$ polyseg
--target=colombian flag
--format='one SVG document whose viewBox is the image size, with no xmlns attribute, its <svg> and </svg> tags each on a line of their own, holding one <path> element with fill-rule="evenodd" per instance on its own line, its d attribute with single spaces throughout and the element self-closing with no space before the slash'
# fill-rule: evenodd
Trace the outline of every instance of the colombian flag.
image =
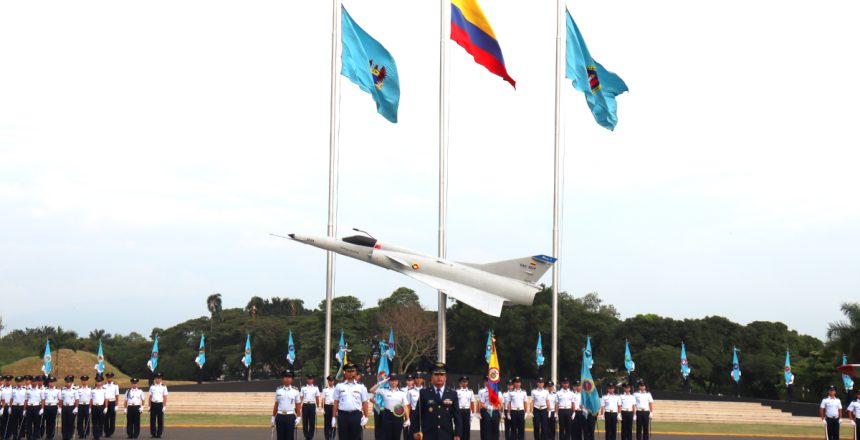
<svg viewBox="0 0 860 440">
<path fill-rule="evenodd" d="M 500 406 L 499 392 L 500 374 L 498 358 L 495 343 L 495 339 L 493 336 L 491 346 L 491 350 L 488 374 L 488 390 L 490 403 L 497 408 Z"/>
<path fill-rule="evenodd" d="M 508 75 L 501 50 L 493 31 L 476 0 L 452 0 L 451 21 L 451 38 L 472 55 L 477 63 L 484 66 L 493 73 L 501 77 L 515 87 L 515 81 Z"/>
</svg>

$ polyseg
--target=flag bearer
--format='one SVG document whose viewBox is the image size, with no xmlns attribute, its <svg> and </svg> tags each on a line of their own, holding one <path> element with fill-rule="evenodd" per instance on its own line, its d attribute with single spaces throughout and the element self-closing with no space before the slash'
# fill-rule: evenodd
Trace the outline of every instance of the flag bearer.
<svg viewBox="0 0 860 440">
<path fill-rule="evenodd" d="M 621 404 L 619 396 L 615 394 L 615 385 L 610 383 L 607 387 L 607 392 L 603 397 L 600 412 L 604 417 L 605 423 L 605 440 L 615 440 L 617 432 L 617 423 L 620 416 Z"/>
<path fill-rule="evenodd" d="M 484 381 L 484 387 L 478 392 L 478 404 L 480 412 L 480 436 L 481 440 L 499 440 L 500 431 L 499 426 L 503 405 L 503 399 L 500 394 L 498 398 L 500 405 L 493 405 L 490 399 L 489 380 L 485 376 Z"/>
<path fill-rule="evenodd" d="M 370 392 L 375 393 L 382 396 L 383 408 L 380 419 L 382 424 L 380 432 L 382 440 L 399 440 L 402 435 L 404 427 L 408 428 L 411 424 L 409 420 L 409 407 L 405 391 L 399 388 L 399 375 L 393 374 L 389 379 L 381 381 L 372 387 Z M 379 388 L 380 385 L 388 381 L 390 388 Z"/>
<path fill-rule="evenodd" d="M 105 396 L 107 400 L 107 410 L 105 418 L 104 431 L 105 438 L 111 438 L 115 431 L 116 411 L 116 406 L 118 397 L 120 394 L 120 389 L 117 383 L 114 382 L 114 373 L 109 372 L 105 374 L 106 382 L 104 386 L 105 388 Z"/>
<path fill-rule="evenodd" d="M 621 408 L 621 440 L 632 440 L 633 414 L 635 403 L 635 399 L 631 392 L 630 384 L 626 383 L 622 383 L 623 394 L 619 397 Z"/>
<path fill-rule="evenodd" d="M 43 392 L 44 414 L 45 438 L 51 440 L 55 437 L 55 430 L 59 404 L 61 395 L 61 390 L 56 387 L 57 378 L 52 376 L 48 378 L 49 383 L 48 387 Z"/>
<path fill-rule="evenodd" d="M 357 366 L 351 362 L 347 362 L 344 366 L 344 375 L 345 381 L 336 385 L 334 395 L 333 418 L 332 424 L 338 431 L 338 440 L 362 440 L 362 431 L 368 420 L 366 403 L 368 399 L 368 392 L 365 386 L 356 380 L 357 374 Z"/>
<path fill-rule="evenodd" d="M 511 423 L 511 440 L 524 440 L 525 416 L 526 411 L 527 395 L 525 391 L 521 389 L 521 380 L 518 376 L 513 379 L 513 390 L 509 392 L 508 396 L 507 407 L 509 414 L 509 420 Z"/>
<path fill-rule="evenodd" d="M 314 383 L 315 378 L 312 374 L 308 374 L 306 378 L 306 384 L 301 388 L 302 416 L 303 433 L 306 440 L 312 440 L 314 436 L 316 421 L 316 411 L 319 406 L 320 395 L 320 390 Z"/>
<path fill-rule="evenodd" d="M 459 386 L 456 391 L 457 397 L 457 407 L 460 414 L 460 419 L 462 423 L 462 427 L 460 428 L 461 440 L 470 440 L 470 428 L 471 420 L 475 414 L 474 393 L 469 387 L 469 380 L 467 376 L 460 377 L 458 382 Z"/>
<path fill-rule="evenodd" d="M 648 440 L 650 436 L 650 422 L 653 415 L 653 398 L 650 392 L 647 391 L 645 382 L 639 379 L 638 384 L 639 391 L 634 394 L 634 417 L 636 421 L 636 440 Z"/>
<path fill-rule="evenodd" d="M 90 430 L 90 412 L 92 400 L 92 389 L 88 386 L 89 376 L 85 375 L 80 377 L 81 386 L 78 388 L 77 421 L 77 434 L 79 439 L 85 439 L 89 436 Z"/>
<path fill-rule="evenodd" d="M 828 396 L 821 400 L 819 412 L 822 422 L 826 426 L 827 440 L 839 440 L 839 432 L 840 418 L 842 411 L 842 404 L 840 400 L 836 395 L 837 388 L 832 385 L 828 389 Z"/>
<path fill-rule="evenodd" d="M 282 386 L 276 390 L 275 400 L 272 417 L 272 425 L 275 429 L 278 440 L 294 440 L 294 429 L 299 425 L 302 411 L 301 394 L 297 389 L 292 386 L 294 375 L 292 371 L 285 371 L 281 373 Z"/>
<path fill-rule="evenodd" d="M 326 376 L 327 386 L 322 391 L 323 410 L 324 432 L 324 438 L 327 440 L 331 440 L 333 429 L 331 423 L 334 398 L 334 392 L 335 380 L 333 376 Z"/>
<path fill-rule="evenodd" d="M 150 433 L 153 438 L 161 438 L 164 430 L 164 414 L 167 410 L 168 388 L 162 383 L 163 377 L 161 372 L 155 374 L 154 379 L 154 383 L 149 390 L 149 394 L 150 426 Z"/>
<path fill-rule="evenodd" d="M 131 387 L 125 392 L 125 400 L 124 413 L 127 415 L 126 430 L 128 438 L 135 439 L 139 437 L 140 431 L 140 416 L 143 410 L 144 395 L 143 391 L 138 388 L 139 378 L 131 378 Z"/>
<path fill-rule="evenodd" d="M 545 387 L 545 382 L 543 378 L 539 377 L 536 382 L 536 388 L 532 390 L 531 394 L 532 400 L 532 411 L 534 434 L 535 440 L 543 440 L 547 437 L 548 423 L 548 402 L 549 392 Z"/>
<path fill-rule="evenodd" d="M 106 389 L 103 382 L 105 380 L 101 374 L 97 374 L 95 378 L 96 383 L 92 393 L 92 399 L 91 414 L 93 438 L 97 440 L 100 439 L 104 431 L 104 426 L 105 416 L 107 412 L 107 406 Z"/>
</svg>

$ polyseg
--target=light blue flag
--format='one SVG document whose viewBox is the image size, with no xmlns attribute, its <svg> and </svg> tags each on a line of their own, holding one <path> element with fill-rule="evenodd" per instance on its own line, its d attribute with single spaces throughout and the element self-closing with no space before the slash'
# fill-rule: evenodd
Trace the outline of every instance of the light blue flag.
<svg viewBox="0 0 860 440">
<path fill-rule="evenodd" d="M 390 331 L 389 338 L 387 346 L 387 349 L 385 353 L 388 358 L 389 362 L 393 360 L 396 354 L 395 344 L 395 340 L 393 328 L 391 328 Z"/>
<path fill-rule="evenodd" d="M 682 376 L 686 379 L 690 373 L 690 367 L 688 361 L 684 343 L 682 341 L 681 352 L 681 370 Z"/>
<path fill-rule="evenodd" d="M 103 350 L 102 342 L 100 339 L 99 344 L 99 348 L 98 348 L 96 369 L 99 374 L 103 374 L 105 369 L 104 359 L 105 361 Z"/>
<path fill-rule="evenodd" d="M 389 377 L 389 369 L 388 356 L 386 355 L 387 345 L 385 342 L 379 341 L 379 348 L 380 352 L 377 376 L 377 383 Z M 384 408 L 384 399 L 380 392 L 375 394 L 374 408 L 375 412 L 380 413 Z M 389 382 L 380 384 L 379 389 L 389 389 L 390 387 Z"/>
<path fill-rule="evenodd" d="M 242 360 L 243 365 L 247 368 L 250 368 L 252 361 L 251 347 L 250 334 L 247 334 L 246 341 L 244 353 Z"/>
<path fill-rule="evenodd" d="M 791 381 L 792 375 L 791 367 L 790 362 L 790 352 L 786 350 L 786 354 L 784 370 L 784 376 L 786 384 L 787 385 L 789 385 Z"/>
<path fill-rule="evenodd" d="M 50 375 L 52 368 L 52 356 L 50 347 L 50 343 L 47 339 L 46 341 L 45 349 L 43 357 L 43 364 L 42 369 L 45 375 Z"/>
<path fill-rule="evenodd" d="M 566 77 L 572 80 L 575 89 L 584 93 L 590 109 L 597 123 L 610 130 L 614 130 L 617 123 L 617 106 L 615 97 L 629 90 L 623 80 L 615 74 L 607 70 L 592 58 L 582 36 L 569 11 L 567 11 Z"/>
<path fill-rule="evenodd" d="M 853 388 L 854 383 L 850 375 L 844 374 L 842 374 L 843 383 L 846 391 L 847 392 L 851 391 Z M 847 360 L 847 355 L 843 353 L 842 361 L 842 365 L 847 365 L 848 361 Z"/>
<path fill-rule="evenodd" d="M 492 347 L 493 341 L 492 342 L 493 333 L 491 329 L 488 333 L 488 337 L 485 350 L 485 359 L 488 364 L 490 363 L 492 351 Z"/>
<path fill-rule="evenodd" d="M 338 350 L 335 356 L 337 361 L 342 365 L 346 357 L 346 346 L 344 337 L 344 333 L 343 329 L 341 329 L 339 345 L 338 346 Z"/>
<path fill-rule="evenodd" d="M 148 368 L 153 372 L 156 370 L 158 363 L 158 335 L 156 335 L 152 349 L 150 359 L 147 363 Z"/>
<path fill-rule="evenodd" d="M 583 356 L 581 374 L 581 383 L 582 403 L 590 414 L 597 415 L 600 408 L 600 397 L 596 386 L 592 378 L 588 364 L 588 360 L 584 353 Z"/>
<path fill-rule="evenodd" d="M 295 347 L 291 330 L 290 329 L 288 340 L 288 353 L 286 358 L 291 365 L 293 365 L 296 359 Z"/>
<path fill-rule="evenodd" d="M 197 364 L 201 370 L 204 366 L 206 361 L 205 348 L 205 337 L 202 333 L 200 339 L 197 360 Z"/>
<path fill-rule="evenodd" d="M 366 92 L 371 94 L 377 105 L 377 112 L 391 122 L 396 123 L 400 96 L 399 77 L 395 61 L 388 51 L 378 42 L 364 31 L 351 17 L 342 6 L 342 69 L 341 73 Z"/>
<path fill-rule="evenodd" d="M 585 362 L 585 366 L 586 364 L 588 369 L 592 368 L 594 361 L 593 361 L 591 341 L 591 337 L 587 335 L 587 342 L 586 347 L 584 352 Z"/>
<path fill-rule="evenodd" d="M 539 333 L 537 341 L 536 350 L 536 362 L 539 369 L 544 363 L 545 359 L 542 347 L 542 337 L 540 333 Z"/>
<path fill-rule="evenodd" d="M 625 341 L 625 352 L 624 361 L 625 367 L 628 372 L 628 374 L 635 371 L 635 364 L 633 360 L 632 361 L 632 356 L 629 345 L 629 341 Z"/>
<path fill-rule="evenodd" d="M 735 382 L 739 382 L 741 375 L 741 371 L 739 365 L 738 350 L 733 346 L 733 355 L 732 368 L 731 377 Z"/>
</svg>

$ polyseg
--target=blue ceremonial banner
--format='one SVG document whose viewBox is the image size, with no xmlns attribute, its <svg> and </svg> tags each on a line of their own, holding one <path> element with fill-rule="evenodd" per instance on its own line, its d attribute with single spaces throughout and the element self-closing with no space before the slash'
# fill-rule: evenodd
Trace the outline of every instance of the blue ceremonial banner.
<svg viewBox="0 0 860 440">
<path fill-rule="evenodd" d="M 388 357 L 386 353 L 388 347 L 385 342 L 379 341 L 379 348 L 380 352 L 377 376 L 377 382 L 380 382 L 389 377 L 389 368 Z M 381 393 L 376 393 L 375 395 L 374 408 L 374 412 L 381 413 L 384 408 L 384 400 Z M 389 389 L 390 385 L 387 382 L 380 384 L 379 389 Z"/>
<path fill-rule="evenodd" d="M 536 362 L 538 367 L 540 368 L 544 363 L 545 359 L 542 347 L 542 338 L 540 333 L 539 333 L 537 341 L 536 350 Z"/>
<path fill-rule="evenodd" d="M 45 375 L 50 375 L 52 368 L 52 356 L 50 347 L 50 343 L 47 339 L 46 341 L 45 349 L 43 357 L 43 364 L 42 369 Z"/>
<path fill-rule="evenodd" d="M 158 363 L 158 335 L 156 334 L 153 346 L 151 351 L 151 355 L 150 359 L 147 363 L 147 367 L 153 372 L 156 370 Z"/>
<path fill-rule="evenodd" d="M 393 328 L 390 331 L 389 338 L 387 346 L 387 350 L 385 351 L 386 357 L 387 355 L 389 361 L 393 361 L 396 354 L 395 345 L 395 340 Z"/>
<path fill-rule="evenodd" d="M 342 74 L 348 78 L 362 90 L 372 95 L 377 107 L 377 112 L 391 122 L 396 123 L 400 96 L 399 77 L 395 61 L 388 51 L 378 42 L 363 30 L 342 6 Z"/>
<path fill-rule="evenodd" d="M 584 353 L 583 357 L 581 373 L 581 383 L 582 403 L 589 413 L 594 415 L 598 414 L 600 407 L 600 398 L 597 387 L 592 378 L 588 364 L 588 361 Z"/>
<path fill-rule="evenodd" d="M 615 74 L 607 70 L 592 58 L 582 36 L 569 11 L 567 11 L 566 77 L 573 81 L 573 85 L 576 90 L 584 93 L 590 109 L 597 123 L 612 131 L 618 122 L 616 96 L 627 91 L 627 87 L 623 80 Z"/>
<path fill-rule="evenodd" d="M 594 361 L 593 361 L 591 341 L 591 337 L 587 335 L 587 342 L 586 347 L 584 352 L 585 366 L 586 364 L 588 369 L 592 368 Z"/>
<path fill-rule="evenodd" d="M 791 381 L 792 374 L 790 362 L 790 352 L 786 351 L 785 363 L 784 368 L 784 376 L 786 384 L 787 385 L 789 385 Z"/>
<path fill-rule="evenodd" d="M 95 368 L 99 374 L 103 374 L 105 369 L 103 349 L 102 342 L 100 339 L 99 344 L 99 346 L 97 356 L 97 363 L 95 367 Z"/>
<path fill-rule="evenodd" d="M 490 363 L 492 354 L 493 344 L 493 334 L 491 329 L 488 333 L 488 337 L 485 350 L 485 359 L 488 364 Z"/>
<path fill-rule="evenodd" d="M 735 382 L 739 382 L 741 375 L 741 371 L 739 366 L 738 351 L 735 346 L 733 349 L 733 353 L 732 368 L 731 377 Z"/>
<path fill-rule="evenodd" d="M 625 341 L 625 352 L 624 361 L 625 367 L 628 373 L 635 371 L 635 364 L 632 357 L 629 345 L 629 341 Z"/>
<path fill-rule="evenodd" d="M 854 383 L 850 375 L 844 374 L 842 374 L 843 383 L 846 391 L 847 392 L 851 391 L 853 388 Z M 847 360 L 847 355 L 843 353 L 842 361 L 842 365 L 847 365 L 848 361 Z"/>
<path fill-rule="evenodd" d="M 295 344 L 294 346 L 293 335 L 290 329 L 288 340 L 288 353 L 286 357 L 291 366 L 293 365 L 296 359 Z"/>
<path fill-rule="evenodd" d="M 690 373 L 690 367 L 688 361 L 684 343 L 682 341 L 681 350 L 681 370 L 682 376 L 686 379 Z"/>
<path fill-rule="evenodd" d="M 242 359 L 243 364 L 246 368 L 250 368 L 252 361 L 250 334 L 248 334 L 246 338 L 246 342 L 244 352 Z"/>
<path fill-rule="evenodd" d="M 205 364 L 206 360 L 205 351 L 205 337 L 202 333 L 199 344 L 198 354 L 196 362 L 201 370 Z"/>
<path fill-rule="evenodd" d="M 338 346 L 338 350 L 335 356 L 337 360 L 341 365 L 345 363 L 346 357 L 346 346 L 344 337 L 344 333 L 343 329 L 341 329 L 339 345 Z"/>
</svg>

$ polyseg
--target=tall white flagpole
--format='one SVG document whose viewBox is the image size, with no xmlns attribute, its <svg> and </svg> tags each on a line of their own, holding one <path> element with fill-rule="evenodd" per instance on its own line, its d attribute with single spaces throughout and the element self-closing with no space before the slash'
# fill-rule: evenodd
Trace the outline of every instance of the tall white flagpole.
<svg viewBox="0 0 860 440">
<path fill-rule="evenodd" d="M 566 38 L 565 0 L 557 0 L 557 14 L 555 74 L 555 93 L 554 158 L 553 216 L 552 253 L 557 260 L 553 266 L 552 279 L 552 310 L 551 375 L 553 382 L 558 383 L 558 298 L 560 289 L 561 249 L 561 226 L 563 188 L 561 184 L 563 177 L 564 168 L 562 151 L 564 143 L 562 116 L 562 102 L 561 95 L 565 70 Z"/>
<path fill-rule="evenodd" d="M 448 91 L 450 71 L 447 60 L 449 51 L 451 0 L 440 0 L 440 69 L 439 92 L 439 189 L 438 226 L 438 256 L 446 259 L 446 221 L 447 199 L 447 173 L 448 123 Z M 446 319 L 447 297 L 443 291 L 438 291 L 438 299 L 437 348 L 438 352 L 437 359 L 441 362 L 446 362 Z"/>
<path fill-rule="evenodd" d="M 339 129 L 339 121 L 340 75 L 341 61 L 339 53 L 341 42 L 341 0 L 332 0 L 332 36 L 331 59 L 330 112 L 330 140 L 329 165 L 327 237 L 336 238 L 336 218 L 337 196 Z M 326 298 L 324 376 L 329 376 L 331 367 L 332 337 L 332 303 L 334 292 L 335 254 L 331 251 L 327 251 L 326 262 Z"/>
</svg>

